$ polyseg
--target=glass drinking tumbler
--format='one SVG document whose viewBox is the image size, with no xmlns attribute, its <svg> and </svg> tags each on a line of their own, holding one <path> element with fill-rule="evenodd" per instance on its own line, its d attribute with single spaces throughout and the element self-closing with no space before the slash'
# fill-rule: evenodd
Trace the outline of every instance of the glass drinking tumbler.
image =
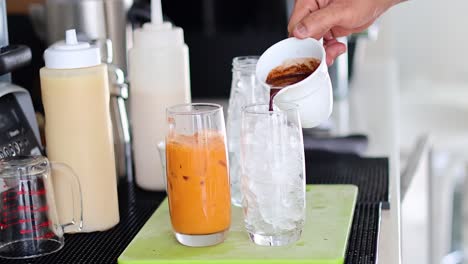
<svg viewBox="0 0 468 264">
<path fill-rule="evenodd" d="M 77 177 L 68 166 L 58 163 L 50 164 L 47 158 L 40 156 L 18 156 L 0 160 L 0 257 L 19 259 L 42 256 L 60 250 L 64 244 L 64 228 L 79 231 L 82 227 L 82 208 L 80 184 Z M 71 197 L 74 201 L 73 207 L 69 209 L 73 212 L 73 218 L 69 224 L 59 224 L 50 170 L 54 171 L 53 178 L 57 175 L 68 175 L 71 185 Z"/>
<path fill-rule="evenodd" d="M 282 110 L 269 111 L 269 105 L 246 106 L 242 112 L 241 159 L 242 174 L 241 178 L 242 204 L 246 229 L 252 241 L 257 245 L 280 246 L 295 242 L 300 238 L 305 220 L 305 174 L 304 151 L 301 124 L 295 104 L 285 104 L 281 105 Z"/>
<path fill-rule="evenodd" d="M 255 69 L 259 56 L 241 56 L 233 58 L 232 67 L 232 80 L 227 119 L 227 125 L 228 148 L 230 164 L 231 200 L 233 205 L 241 206 L 240 177 L 240 146 L 241 124 L 241 113 L 242 107 L 252 104 L 267 103 L 269 96 L 269 91 L 267 87 L 261 85 L 257 79 L 255 73 Z"/>
<path fill-rule="evenodd" d="M 166 157 L 167 189 L 171 221 L 176 238 L 181 244 L 189 246 L 208 246 L 223 242 L 230 226 L 231 216 L 231 210 L 227 153 L 224 119 L 221 106 L 213 104 L 185 104 L 171 107 L 167 109 L 168 133 L 166 139 Z"/>
</svg>

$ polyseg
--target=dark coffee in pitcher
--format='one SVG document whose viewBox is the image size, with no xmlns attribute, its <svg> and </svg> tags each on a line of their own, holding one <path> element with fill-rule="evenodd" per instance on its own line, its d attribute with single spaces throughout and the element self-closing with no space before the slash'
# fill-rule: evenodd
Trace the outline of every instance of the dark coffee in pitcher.
<svg viewBox="0 0 468 264">
<path fill-rule="evenodd" d="M 314 58 L 294 58 L 286 61 L 282 64 L 272 69 L 269 73 L 266 79 L 266 83 L 270 86 L 270 93 L 269 110 L 273 112 L 273 100 L 276 95 L 281 89 L 285 87 L 299 82 L 305 79 L 313 73 L 319 67 L 321 60 Z"/>
</svg>

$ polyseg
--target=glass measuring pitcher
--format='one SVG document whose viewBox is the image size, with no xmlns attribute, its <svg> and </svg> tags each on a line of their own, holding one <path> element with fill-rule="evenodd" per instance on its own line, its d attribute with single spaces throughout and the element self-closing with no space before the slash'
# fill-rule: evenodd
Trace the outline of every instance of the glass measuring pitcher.
<svg viewBox="0 0 468 264">
<path fill-rule="evenodd" d="M 55 252 L 61 249 L 64 244 L 64 228 L 80 230 L 82 226 L 82 210 L 80 185 L 77 177 L 67 165 L 59 163 L 50 163 L 47 158 L 40 156 L 17 156 L 0 160 L 0 257 L 17 259 L 22 258 L 28 258 L 41 256 Z M 73 218 L 70 223 L 60 224 L 58 220 L 51 176 L 51 170 L 55 171 L 53 177 L 60 177 L 67 174 L 71 184 L 71 193 L 73 201 Z"/>
</svg>

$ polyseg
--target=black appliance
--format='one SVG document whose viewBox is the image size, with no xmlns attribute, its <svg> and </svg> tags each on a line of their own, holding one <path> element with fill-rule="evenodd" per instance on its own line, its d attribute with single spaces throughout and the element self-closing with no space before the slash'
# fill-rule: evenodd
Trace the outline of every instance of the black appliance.
<svg viewBox="0 0 468 264">
<path fill-rule="evenodd" d="M 8 45 L 8 33 L 6 21 L 6 6 L 4 0 L 0 0 L 0 21 L 2 22 L 0 28 L 0 158 L 21 155 L 43 155 L 39 131 L 31 98 L 29 92 L 25 89 L 15 85 L 10 82 L 10 73 L 29 64 L 32 56 L 30 49 L 22 45 Z"/>
</svg>

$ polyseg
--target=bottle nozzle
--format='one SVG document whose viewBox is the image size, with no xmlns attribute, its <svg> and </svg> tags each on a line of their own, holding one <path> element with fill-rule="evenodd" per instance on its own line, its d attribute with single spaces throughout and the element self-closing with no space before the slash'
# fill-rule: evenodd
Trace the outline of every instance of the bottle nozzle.
<svg viewBox="0 0 468 264">
<path fill-rule="evenodd" d="M 161 25 L 163 22 L 162 8 L 161 4 L 161 0 L 152 0 L 151 3 L 151 23 L 157 25 Z"/>
<path fill-rule="evenodd" d="M 71 30 L 66 30 L 65 44 L 66 43 L 68 45 L 77 45 L 78 43 L 76 34 L 76 30 L 74 29 L 69 29 Z"/>
<path fill-rule="evenodd" d="M 65 41 L 59 41 L 48 48 L 44 53 L 45 67 L 52 69 L 70 69 L 90 67 L 98 65 L 102 62 L 100 61 L 101 57 L 99 48 L 90 46 L 90 44 L 86 42 L 78 42 L 76 31 L 75 29 L 70 29 L 65 31 Z"/>
</svg>

